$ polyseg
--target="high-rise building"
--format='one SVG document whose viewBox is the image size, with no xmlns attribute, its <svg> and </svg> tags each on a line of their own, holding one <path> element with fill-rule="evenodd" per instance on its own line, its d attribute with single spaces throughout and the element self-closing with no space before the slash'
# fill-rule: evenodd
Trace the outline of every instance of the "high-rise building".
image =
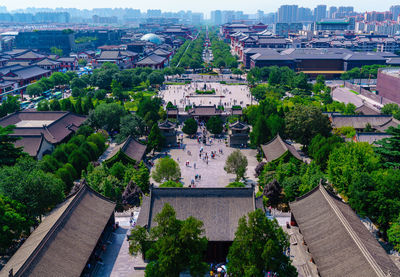
<svg viewBox="0 0 400 277">
<path fill-rule="evenodd" d="M 4 6 L 0 6 L 0 13 L 7 13 L 7 8 Z"/>
<path fill-rule="evenodd" d="M 313 21 L 313 18 L 311 9 L 302 7 L 300 7 L 299 9 L 298 7 L 297 20 L 298 22 L 311 21 Z"/>
<path fill-rule="evenodd" d="M 341 13 L 347 13 L 349 14 L 354 12 L 354 7 L 350 6 L 344 7 L 345 6 L 341 6 L 338 8 L 338 12 Z"/>
<path fill-rule="evenodd" d="M 256 13 L 257 18 L 256 16 L 257 21 L 265 24 L 266 23 L 265 20 L 266 22 L 264 12 L 265 11 L 257 10 L 257 15 Z"/>
<path fill-rule="evenodd" d="M 333 19 L 335 14 L 338 10 L 338 8 L 334 6 L 331 6 L 329 9 L 329 13 L 328 18 Z"/>
<path fill-rule="evenodd" d="M 394 5 L 396 6 L 391 6 L 390 9 L 391 14 L 392 12 L 393 20 L 397 21 L 399 19 L 400 13 L 400 5 Z"/>
<path fill-rule="evenodd" d="M 222 14 L 221 10 L 214 10 L 216 11 L 211 11 L 211 20 L 214 25 L 221 25 L 222 23 Z"/>
<path fill-rule="evenodd" d="M 162 11 L 158 9 L 148 9 L 147 12 L 147 17 L 150 18 L 155 17 L 153 18 L 162 17 Z"/>
<path fill-rule="evenodd" d="M 282 5 L 278 10 L 278 18 L 277 22 L 283 23 L 287 23 L 296 22 L 297 20 L 298 6 L 296 5 Z"/>
<path fill-rule="evenodd" d="M 326 18 L 327 10 L 327 6 L 325 5 L 318 5 L 314 10 L 314 15 L 315 21 L 321 21 L 321 20 Z"/>
</svg>

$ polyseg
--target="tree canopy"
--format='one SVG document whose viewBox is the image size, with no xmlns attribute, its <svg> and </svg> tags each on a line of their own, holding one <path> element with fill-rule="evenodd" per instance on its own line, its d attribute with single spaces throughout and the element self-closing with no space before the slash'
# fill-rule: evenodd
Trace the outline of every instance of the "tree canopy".
<svg viewBox="0 0 400 277">
<path fill-rule="evenodd" d="M 223 123 L 221 117 L 217 116 L 213 116 L 209 118 L 206 124 L 207 130 L 209 130 L 212 134 L 216 135 L 221 133 L 223 129 Z"/>
<path fill-rule="evenodd" d="M 149 234 L 144 227 L 137 226 L 131 231 L 130 242 L 130 252 L 136 254 L 141 252 L 149 262 L 145 269 L 146 276 L 155 276 L 178 277 L 182 271 L 188 270 L 192 276 L 203 276 L 207 271 L 207 265 L 203 260 L 204 255 L 207 248 L 207 240 L 204 235 L 203 223 L 193 217 L 189 217 L 184 220 L 177 220 L 176 213 L 171 205 L 166 203 L 160 213 L 156 215 L 154 220 L 156 224 L 150 230 Z M 149 245 L 149 241 L 154 242 Z"/>
<path fill-rule="evenodd" d="M 189 119 L 185 120 L 184 125 L 182 129 L 182 132 L 186 133 L 184 134 L 192 135 L 196 134 L 198 127 L 197 121 L 196 120 L 192 118 L 187 118 Z"/>
<path fill-rule="evenodd" d="M 294 109 L 288 112 L 285 117 L 286 130 L 288 137 L 305 146 L 309 145 L 313 137 L 319 134 L 326 137 L 330 135 L 331 129 L 331 125 L 329 120 L 327 116 L 323 115 L 320 109 L 316 107 L 312 106 L 296 105 Z"/>
<path fill-rule="evenodd" d="M 289 245 L 288 238 L 276 220 L 270 221 L 261 210 L 257 210 L 249 213 L 247 217 L 245 216 L 240 219 L 233 243 L 229 250 L 228 258 L 228 274 L 233 276 L 254 277 L 262 277 L 269 273 L 274 273 L 280 276 L 297 276 L 296 268 L 291 265 L 290 258 L 283 253 L 288 249 Z"/>
<path fill-rule="evenodd" d="M 90 111 L 88 119 L 90 125 L 95 128 L 100 129 L 104 129 L 110 133 L 116 131 L 120 130 L 120 124 L 122 116 L 126 115 L 125 108 L 120 105 L 116 103 L 110 103 L 108 104 L 104 103 L 97 106 L 94 110 Z"/>
<path fill-rule="evenodd" d="M 155 181 L 159 183 L 167 181 L 173 181 L 177 182 L 179 181 L 181 177 L 181 173 L 180 168 L 178 163 L 171 158 L 167 157 L 165 157 L 158 160 L 157 160 L 152 176 Z"/>
<path fill-rule="evenodd" d="M 16 160 L 22 155 L 23 151 L 22 147 L 17 148 L 13 145 L 18 139 L 18 137 L 12 136 L 9 135 L 12 134 L 15 127 L 14 125 L 8 125 L 10 126 L 2 127 L 0 125 L 0 166 L 7 165 L 11 165 L 15 164 Z"/>
<path fill-rule="evenodd" d="M 231 173 L 236 174 L 236 181 L 238 181 L 243 178 L 246 172 L 248 163 L 246 156 L 242 154 L 241 150 L 236 150 L 230 154 L 227 159 L 226 162 L 224 169 L 227 173 Z"/>
</svg>

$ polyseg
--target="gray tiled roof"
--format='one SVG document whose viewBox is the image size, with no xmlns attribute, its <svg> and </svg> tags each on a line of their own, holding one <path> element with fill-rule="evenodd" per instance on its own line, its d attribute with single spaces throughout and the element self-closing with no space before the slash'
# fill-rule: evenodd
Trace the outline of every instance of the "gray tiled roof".
<svg viewBox="0 0 400 277">
<path fill-rule="evenodd" d="M 160 64 L 166 60 L 166 59 L 167 58 L 163 57 L 153 54 L 150 55 L 137 62 L 136 63 L 136 64 L 141 65 L 156 65 Z"/>
<path fill-rule="evenodd" d="M 376 126 L 380 126 L 385 124 L 392 120 L 392 116 L 390 115 L 331 115 L 331 119 L 332 125 L 335 128 L 346 127 L 350 126 L 356 129 L 364 129 L 369 123 L 372 127 Z"/>
<path fill-rule="evenodd" d="M 12 257 L 1 271 L 0 276 L 7 277 L 12 268 L 15 276 L 30 276 L 34 277 L 53 276 L 62 276 L 67 277 L 80 276 L 102 233 L 107 223 L 114 211 L 115 204 L 91 189 L 87 185 L 83 185 L 81 189 L 76 193 L 68 198 L 53 210 L 33 232 Z"/>
<path fill-rule="evenodd" d="M 334 196 L 327 192 L 323 186 L 319 186 L 290 204 L 291 211 L 298 225 L 303 236 L 308 249 L 317 265 L 319 274 L 323 277 L 328 276 L 345 276 L 360 277 L 375 276 L 384 277 L 391 273 L 391 276 L 400 276 L 400 271 L 390 258 L 385 251 L 360 220 L 359 218 L 349 206 Z"/>
<path fill-rule="evenodd" d="M 279 137 L 279 133 L 273 140 L 266 144 L 261 146 L 267 162 L 271 162 L 282 157 L 285 153 L 289 151 L 294 157 L 300 160 L 302 160 L 302 158 L 296 149 L 291 145 L 282 140 L 280 136 Z"/>
<path fill-rule="evenodd" d="M 356 138 L 357 142 L 367 142 L 370 144 L 375 144 L 375 142 L 380 140 L 383 139 L 392 137 L 393 136 L 387 133 L 356 133 Z"/>
<path fill-rule="evenodd" d="M 46 111 L 42 112 L 34 111 L 20 111 L 9 115 L 0 119 L 0 126 L 4 127 L 10 125 L 14 125 L 20 122 L 25 120 L 46 121 L 52 121 L 49 125 L 45 126 L 45 125 L 38 127 L 16 127 L 14 130 L 14 134 L 23 137 L 29 135 L 39 135 L 43 134 L 47 141 L 54 144 L 62 142 L 69 135 L 75 131 L 70 127 L 80 127 L 86 119 L 87 117 L 68 112 L 58 112 Z"/>
<path fill-rule="evenodd" d="M 141 226 L 146 226 L 151 229 L 155 225 L 154 218 L 162 209 L 165 203 L 169 203 L 176 211 L 177 218 L 182 220 L 192 216 L 200 220 L 204 223 L 205 234 L 209 241 L 233 241 L 235 232 L 237 228 L 239 219 L 248 213 L 255 210 L 254 188 L 151 188 L 150 197 L 144 197 L 142 206 L 137 223 Z"/>
<path fill-rule="evenodd" d="M 46 74 L 50 72 L 49 70 L 46 70 L 38 66 L 27 66 L 29 67 L 25 67 L 13 70 L 8 73 L 9 74 L 11 73 L 17 75 L 8 77 L 6 78 L 13 79 L 28 79 L 32 78 Z"/>
<path fill-rule="evenodd" d="M 146 151 L 146 145 L 142 144 L 133 138 L 132 137 L 128 137 L 124 142 L 116 146 L 105 158 L 105 160 L 108 160 L 115 156 L 119 151 L 121 151 L 127 155 L 130 158 L 138 162 L 140 162 L 142 159 Z"/>
</svg>

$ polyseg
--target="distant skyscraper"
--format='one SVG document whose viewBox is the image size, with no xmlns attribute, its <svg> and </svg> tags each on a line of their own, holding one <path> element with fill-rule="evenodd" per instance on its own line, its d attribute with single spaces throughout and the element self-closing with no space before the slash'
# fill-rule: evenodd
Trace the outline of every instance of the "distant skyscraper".
<svg viewBox="0 0 400 277">
<path fill-rule="evenodd" d="M 320 20 L 326 18 L 326 16 L 327 6 L 325 5 L 318 5 L 314 10 L 314 16 L 316 21 L 322 21 Z"/>
<path fill-rule="evenodd" d="M 338 10 L 338 8 L 334 6 L 333 6 L 329 8 L 329 16 L 327 16 L 331 19 L 335 18 L 334 17 L 334 15 Z"/>
<path fill-rule="evenodd" d="M 393 16 L 393 20 L 397 21 L 400 14 L 400 5 L 394 5 L 396 6 L 391 6 L 390 8 L 390 12 L 391 12 Z"/>
<path fill-rule="evenodd" d="M 312 14 L 312 13 L 311 9 L 302 7 L 300 7 L 299 9 L 298 7 L 297 21 L 300 22 L 309 21 L 313 21 Z"/>
<path fill-rule="evenodd" d="M 162 15 L 162 14 L 161 10 L 153 9 L 148 9 L 147 12 L 147 17 L 150 18 L 154 18 L 161 17 Z"/>
<path fill-rule="evenodd" d="M 0 13 L 7 13 L 7 8 L 4 6 L 0 6 Z"/>
<path fill-rule="evenodd" d="M 264 23 L 265 23 L 265 19 L 264 12 L 265 11 L 257 10 L 257 21 Z"/>
<path fill-rule="evenodd" d="M 353 13 L 354 11 L 354 7 L 350 6 L 345 7 L 343 6 L 342 6 L 338 8 L 338 12 L 341 13 Z"/>
<path fill-rule="evenodd" d="M 296 22 L 297 20 L 298 6 L 296 5 L 282 5 L 278 10 L 278 22 L 287 23 Z"/>
<path fill-rule="evenodd" d="M 222 14 L 221 10 L 216 10 L 211 12 L 211 20 L 214 25 L 221 25 L 222 23 Z"/>
</svg>

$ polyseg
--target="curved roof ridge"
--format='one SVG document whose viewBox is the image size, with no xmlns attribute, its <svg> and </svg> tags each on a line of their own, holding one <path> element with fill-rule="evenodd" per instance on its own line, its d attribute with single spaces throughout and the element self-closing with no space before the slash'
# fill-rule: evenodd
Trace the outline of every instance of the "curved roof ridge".
<svg viewBox="0 0 400 277">
<path fill-rule="evenodd" d="M 286 150 L 286 151 L 290 151 L 289 150 L 287 143 L 284 141 L 282 139 L 279 134 L 279 132 L 276 137 L 276 138 Z"/>
<path fill-rule="evenodd" d="M 18 270 L 18 271 L 13 274 L 16 276 L 21 276 L 26 271 L 37 256 L 38 255 L 40 251 L 50 239 L 53 235 L 54 233 L 69 213 L 75 206 L 75 205 L 82 197 L 84 193 L 84 192 L 83 188 L 86 186 L 82 186 L 76 193 L 67 198 L 68 199 L 73 198 L 66 208 L 50 229 L 47 232 L 43 238 L 38 244 L 36 247 L 23 264 Z M 65 201 L 61 204 L 66 203 Z"/>
<path fill-rule="evenodd" d="M 343 214 L 334 202 L 331 197 L 323 186 L 319 184 L 318 188 L 321 193 L 340 221 L 348 233 L 370 265 L 375 272 L 379 277 L 385 277 L 387 276 L 382 269 L 378 264 L 359 237 Z"/>
</svg>

